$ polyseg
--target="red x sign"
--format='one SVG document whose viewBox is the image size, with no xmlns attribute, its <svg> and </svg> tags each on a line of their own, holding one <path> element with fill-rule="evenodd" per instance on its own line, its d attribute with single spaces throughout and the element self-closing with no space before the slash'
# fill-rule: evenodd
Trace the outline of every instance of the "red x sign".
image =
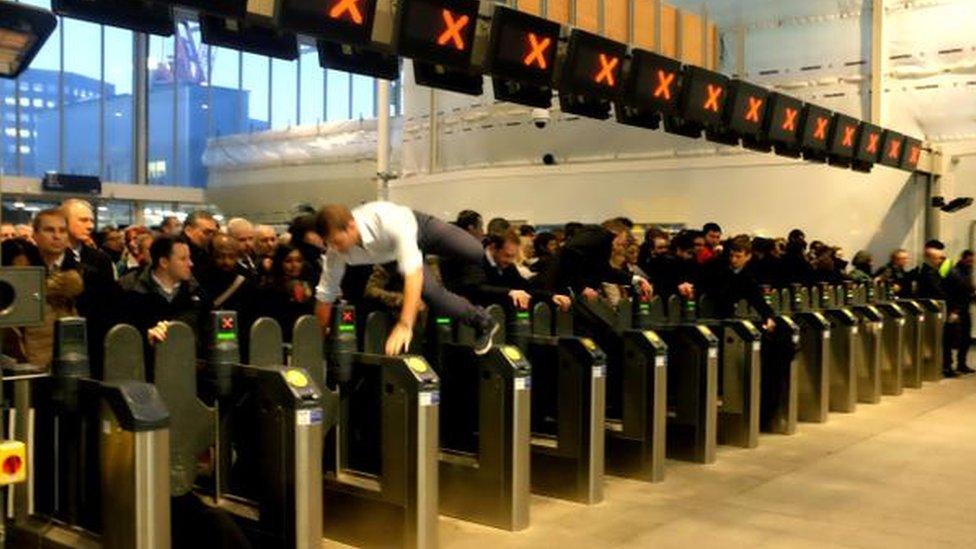
<svg viewBox="0 0 976 549">
<path fill-rule="evenodd" d="M 854 146 L 854 134 L 857 127 L 848 125 L 844 127 L 844 134 L 842 144 L 842 146 L 850 148 Z"/>
<path fill-rule="evenodd" d="M 914 166 L 918 163 L 920 155 L 920 147 L 913 145 L 909 151 L 909 163 Z"/>
<path fill-rule="evenodd" d="M 222 316 L 220 320 L 221 330 L 230 330 L 234 329 L 234 317 L 230 316 Z"/>
<path fill-rule="evenodd" d="M 663 70 L 657 70 L 656 76 L 658 84 L 653 94 L 653 97 L 665 100 L 670 100 L 672 96 L 671 87 L 675 79 L 676 75 L 675 73 L 670 73 Z"/>
<path fill-rule="evenodd" d="M 535 65 L 540 69 L 545 70 L 547 67 L 545 53 L 551 45 L 551 38 L 545 37 L 540 40 L 536 34 L 527 32 L 527 38 L 530 51 L 524 59 L 523 64 L 528 67 Z"/>
<path fill-rule="evenodd" d="M 897 160 L 900 158 L 902 140 L 892 140 L 889 145 L 889 150 L 888 155 L 890 159 Z"/>
<path fill-rule="evenodd" d="M 702 106 L 706 110 L 710 110 L 716 113 L 718 113 L 720 109 L 719 100 L 724 90 L 722 86 L 710 84 L 707 84 L 707 91 L 708 97 Z"/>
<path fill-rule="evenodd" d="M 871 153 L 877 153 L 880 134 L 876 133 L 871 133 L 868 137 L 868 143 L 865 148 L 866 152 Z"/>
<path fill-rule="evenodd" d="M 829 118 L 823 117 L 817 117 L 815 130 L 813 134 L 813 137 L 818 140 L 825 140 L 827 132 L 827 127 L 829 123 Z"/>
<path fill-rule="evenodd" d="M 466 48 L 461 32 L 467 25 L 471 19 L 466 15 L 462 15 L 456 19 L 454 14 L 446 9 L 442 9 L 442 17 L 445 27 L 445 29 L 437 40 L 437 45 L 444 46 L 450 42 L 454 48 L 462 52 Z"/>
<path fill-rule="evenodd" d="M 346 17 L 357 25 L 362 25 L 364 20 L 357 3 L 360 0 L 339 0 L 331 9 L 328 14 L 330 18 L 338 20 Z"/>
<path fill-rule="evenodd" d="M 759 114 L 760 109 L 764 103 L 762 99 L 753 97 L 749 97 L 748 100 L 749 105 L 748 110 L 745 116 L 745 120 L 757 123 L 760 121 Z"/>
<path fill-rule="evenodd" d="M 798 109 L 786 108 L 785 110 L 784 121 L 781 126 L 782 130 L 791 132 L 796 130 L 796 121 L 798 114 Z"/>
<path fill-rule="evenodd" d="M 354 321 L 354 312 L 350 310 L 346 310 L 342 312 L 342 323 L 353 323 Z"/>
<path fill-rule="evenodd" d="M 614 70 L 619 63 L 619 58 L 615 57 L 608 57 L 606 54 L 600 53 L 599 56 L 600 69 L 594 80 L 597 84 L 604 83 L 610 87 L 614 87 L 615 83 Z"/>
</svg>

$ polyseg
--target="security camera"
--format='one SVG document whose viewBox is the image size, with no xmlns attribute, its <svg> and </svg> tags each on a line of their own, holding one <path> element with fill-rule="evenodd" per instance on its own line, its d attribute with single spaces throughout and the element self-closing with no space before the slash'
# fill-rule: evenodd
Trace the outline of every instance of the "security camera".
<svg viewBox="0 0 976 549">
<path fill-rule="evenodd" d="M 536 108 L 532 110 L 532 116 L 533 122 L 536 128 L 541 129 L 545 128 L 548 124 L 551 118 L 550 113 L 548 109 Z"/>
</svg>

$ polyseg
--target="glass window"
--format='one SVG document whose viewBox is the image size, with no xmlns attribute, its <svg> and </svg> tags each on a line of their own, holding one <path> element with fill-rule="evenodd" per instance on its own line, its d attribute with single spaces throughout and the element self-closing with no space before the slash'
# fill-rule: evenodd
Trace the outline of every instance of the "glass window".
<svg viewBox="0 0 976 549">
<path fill-rule="evenodd" d="M 175 39 L 171 37 L 149 36 L 148 68 L 149 73 L 148 124 L 148 148 L 149 184 L 176 184 L 175 174 L 176 162 L 174 155 L 174 138 L 175 80 L 176 62 L 174 53 Z"/>
<path fill-rule="evenodd" d="M 297 61 L 286 61 L 275 59 L 272 63 L 272 101 L 271 105 L 272 113 L 271 125 L 273 129 L 284 129 L 297 124 L 296 114 L 297 102 Z"/>
<path fill-rule="evenodd" d="M 20 129 L 27 133 L 17 132 L 18 137 L 13 140 L 6 138 L 7 156 L 4 160 L 5 167 L 13 159 L 11 172 L 26 176 L 41 176 L 45 171 L 58 169 L 61 151 L 60 124 L 57 109 L 60 99 L 58 92 L 61 65 L 60 48 L 64 20 L 59 18 L 59 24 L 31 64 L 30 68 L 20 76 L 19 85 L 5 93 L 8 97 L 18 93 L 19 99 L 14 100 L 10 106 L 16 105 Z M 49 0 L 22 0 L 27 4 L 47 9 L 51 8 Z M 46 91 L 40 93 L 30 91 L 39 86 Z M 35 103 L 33 99 L 41 99 L 41 103 Z"/>
<path fill-rule="evenodd" d="M 333 70 L 328 70 L 326 84 L 326 116 L 328 121 L 343 120 L 348 120 L 350 116 L 349 88 L 350 82 L 350 74 Z"/>
<path fill-rule="evenodd" d="M 247 92 L 241 92 L 239 88 L 241 52 L 217 47 L 207 47 L 211 82 L 210 89 L 211 136 L 219 136 L 247 132 L 248 108 Z"/>
<path fill-rule="evenodd" d="M 120 182 L 134 182 L 134 157 L 133 148 L 134 128 L 133 105 L 134 37 L 131 31 L 110 27 L 104 27 L 104 52 L 105 56 L 104 91 L 105 97 L 104 120 L 104 163 L 102 177 L 105 181 Z"/>
<path fill-rule="evenodd" d="M 84 175 L 100 175 L 101 146 L 99 131 L 101 111 L 101 26 L 96 24 L 66 18 L 62 20 L 63 38 L 68 47 L 64 47 L 64 72 L 63 79 L 66 92 L 63 105 L 63 144 L 64 148 L 61 172 Z M 38 151 L 38 159 L 45 159 L 50 155 L 42 149 Z M 57 117 L 56 111 L 50 109 L 46 116 Z M 34 102 L 43 102 L 42 98 L 35 98 Z M 68 89 L 72 91 L 71 95 L 66 94 Z M 39 122 L 40 128 L 45 127 Z"/>
<path fill-rule="evenodd" d="M 376 116 L 375 93 L 374 78 L 358 75 L 353 75 L 352 80 L 352 97 L 353 101 L 352 106 L 352 119 L 360 119 L 373 118 Z"/>
<path fill-rule="evenodd" d="M 207 171 L 203 163 L 203 157 L 210 132 L 210 119 L 211 94 L 208 84 L 208 72 L 206 68 L 207 52 L 202 48 L 199 25 L 196 21 L 180 20 L 176 26 L 178 40 L 176 52 L 176 86 L 178 114 L 176 120 L 175 183 L 182 186 L 205 187 L 207 182 Z"/>
<path fill-rule="evenodd" d="M 249 95 L 248 124 L 248 131 L 253 132 L 269 129 L 269 114 L 268 110 L 269 88 L 269 59 L 266 57 L 245 53 L 242 60 L 243 66 L 243 84 L 242 89 L 247 91 Z"/>
<path fill-rule="evenodd" d="M 300 125 L 312 125 L 323 121 L 324 115 L 324 72 L 319 63 L 317 47 L 306 45 L 301 45 L 301 77 L 300 94 L 301 116 Z"/>
</svg>

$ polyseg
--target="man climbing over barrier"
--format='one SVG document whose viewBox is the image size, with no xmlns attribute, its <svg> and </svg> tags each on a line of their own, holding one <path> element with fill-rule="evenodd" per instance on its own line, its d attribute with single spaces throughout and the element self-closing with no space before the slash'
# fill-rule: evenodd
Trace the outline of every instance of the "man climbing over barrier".
<svg viewBox="0 0 976 549">
<path fill-rule="evenodd" d="M 317 230 L 329 248 L 323 256 L 323 270 L 316 292 L 316 315 L 325 330 L 330 326 L 333 302 L 341 295 L 340 285 L 347 265 L 375 265 L 396 261 L 398 270 L 404 278 L 403 303 L 398 321 L 391 331 L 385 346 L 386 355 L 396 355 L 405 351 L 410 343 L 415 322 L 422 298 L 436 314 L 452 318 L 474 328 L 476 336 L 474 348 L 478 355 L 487 353 L 499 326 L 484 309 L 447 290 L 424 264 L 424 254 L 437 255 L 447 259 L 479 265 L 484 253 L 481 243 L 463 229 L 426 214 L 389 202 L 372 202 L 350 209 L 343 205 L 332 204 L 322 207 L 317 214 Z"/>
</svg>

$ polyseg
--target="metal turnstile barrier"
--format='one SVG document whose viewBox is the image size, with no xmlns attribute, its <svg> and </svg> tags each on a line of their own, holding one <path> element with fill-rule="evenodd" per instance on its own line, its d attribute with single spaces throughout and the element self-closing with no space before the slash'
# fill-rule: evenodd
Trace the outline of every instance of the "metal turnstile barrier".
<svg viewBox="0 0 976 549">
<path fill-rule="evenodd" d="M 818 303 L 820 299 L 819 288 L 809 289 L 795 286 L 792 290 L 793 317 L 800 328 L 800 348 L 797 356 L 798 384 L 798 420 L 805 422 L 826 422 L 829 409 L 831 358 L 830 346 L 831 340 L 831 324 L 822 313 L 810 309 L 811 301 Z"/>
<path fill-rule="evenodd" d="M 923 371 L 925 359 L 924 352 L 924 342 L 927 329 L 927 321 L 925 309 L 919 301 L 912 299 L 901 299 L 896 301 L 906 313 L 905 337 L 903 342 L 904 346 L 902 357 L 902 385 L 906 388 L 921 388 L 923 379 Z"/>
<path fill-rule="evenodd" d="M 531 442 L 531 488 L 534 493 L 590 504 L 602 502 L 605 466 L 606 355 L 592 339 L 574 336 L 572 314 L 558 311 L 554 314 L 548 304 L 538 302 L 530 312 L 531 335 L 515 332 L 505 336 L 506 340 L 520 347 L 532 365 Z"/>
<path fill-rule="evenodd" d="M 831 333 L 830 351 L 831 355 L 831 368 L 829 376 L 829 412 L 853 413 L 856 409 L 857 400 L 857 383 L 858 371 L 856 362 L 857 350 L 860 345 L 860 328 L 858 320 L 852 310 L 844 306 L 844 292 L 842 288 L 823 285 L 821 289 L 821 301 L 820 306 L 824 315 L 830 323 Z"/>
<path fill-rule="evenodd" d="M 718 401 L 718 377 L 719 341 L 710 328 L 690 320 L 682 320 L 692 315 L 683 315 L 680 306 L 670 308 L 667 312 L 659 298 L 654 298 L 646 310 L 636 310 L 634 324 L 640 329 L 654 330 L 664 339 L 668 350 L 667 373 L 667 454 L 669 458 L 702 463 L 712 463 L 716 460 Z"/>
<path fill-rule="evenodd" d="M 904 360 L 906 333 L 906 312 L 901 306 L 888 298 L 888 288 L 880 282 L 868 287 L 867 301 L 874 304 L 883 317 L 881 360 L 880 371 L 882 395 L 896 396 L 902 394 L 903 390 L 902 364 Z"/>
<path fill-rule="evenodd" d="M 922 373 L 923 381 L 940 381 L 943 377 L 943 357 L 942 353 L 945 324 L 947 318 L 945 301 L 929 299 L 918 300 L 924 309 L 925 321 L 925 327 L 922 337 L 922 348 L 923 362 Z M 964 337 L 969 337 L 969 334 L 960 334 Z"/>
<path fill-rule="evenodd" d="M 410 548 L 432 548 L 438 545 L 439 476 L 438 471 L 440 379 L 424 358 L 414 355 L 391 357 L 357 351 L 356 312 L 350 305 L 336 304 L 333 309 L 333 323 L 327 354 L 328 382 L 340 396 L 339 418 L 336 428 L 326 437 L 325 478 L 325 536 L 344 543 L 371 546 L 398 546 Z"/>
<path fill-rule="evenodd" d="M 633 327 L 633 304 L 630 298 L 624 298 L 615 307 L 603 299 L 576 303 L 575 324 L 580 335 L 590 337 L 607 353 L 606 458 L 607 471 L 611 474 L 655 482 L 663 481 L 666 452 L 667 348 L 662 338 L 652 330 L 640 330 Z M 637 302 L 637 309 L 650 304 Z"/>
</svg>

